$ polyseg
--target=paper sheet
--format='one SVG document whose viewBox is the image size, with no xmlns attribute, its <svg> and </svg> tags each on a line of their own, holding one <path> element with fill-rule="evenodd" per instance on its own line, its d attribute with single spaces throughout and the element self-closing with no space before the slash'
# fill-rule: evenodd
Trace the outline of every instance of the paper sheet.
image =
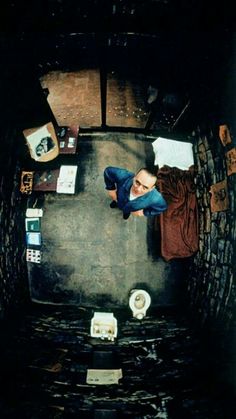
<svg viewBox="0 0 236 419">
<path fill-rule="evenodd" d="M 119 379 L 123 378 L 122 377 L 122 370 L 120 369 L 112 369 L 108 370 L 98 369 L 88 369 L 87 372 L 87 376 L 86 380 L 87 384 L 105 385 L 114 384 L 118 384 Z"/>
</svg>

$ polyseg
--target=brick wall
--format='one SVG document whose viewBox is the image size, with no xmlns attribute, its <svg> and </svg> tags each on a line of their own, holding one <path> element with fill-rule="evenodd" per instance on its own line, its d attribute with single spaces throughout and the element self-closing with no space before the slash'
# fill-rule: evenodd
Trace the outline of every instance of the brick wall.
<svg viewBox="0 0 236 419">
<path fill-rule="evenodd" d="M 199 251 L 194 258 L 190 272 L 188 283 L 188 292 L 190 296 L 192 307 L 203 324 L 210 323 L 212 326 L 222 324 L 226 329 L 232 325 L 236 292 L 233 277 L 234 272 L 233 265 L 233 244 L 236 234 L 236 221 L 234 203 L 236 189 L 235 182 L 235 175 L 227 176 L 226 160 L 225 155 L 227 147 L 232 148 L 232 144 L 226 147 L 221 144 L 217 131 L 216 126 L 215 133 L 211 132 L 205 135 L 198 131 L 194 148 L 198 173 L 196 178 L 197 196 L 199 207 L 199 222 L 200 226 L 199 237 Z M 216 212 L 212 211 L 210 201 L 211 201 L 210 186 L 223 180 L 227 180 L 229 203 L 228 209 Z"/>
</svg>

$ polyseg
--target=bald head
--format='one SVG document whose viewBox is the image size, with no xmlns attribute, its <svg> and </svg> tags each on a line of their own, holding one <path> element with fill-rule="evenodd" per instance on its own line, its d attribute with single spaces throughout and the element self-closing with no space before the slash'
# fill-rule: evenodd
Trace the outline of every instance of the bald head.
<svg viewBox="0 0 236 419">
<path fill-rule="evenodd" d="M 139 169 L 137 173 L 136 172 L 136 177 L 140 172 L 144 172 L 148 177 L 152 179 L 153 184 L 155 185 L 157 180 L 157 176 L 150 170 L 145 167 L 144 167 L 140 169 Z"/>
<path fill-rule="evenodd" d="M 136 174 L 133 180 L 133 184 L 131 190 L 132 194 L 138 197 L 143 195 L 151 191 L 155 186 L 157 179 L 157 177 L 147 169 L 145 168 L 141 168 Z"/>
</svg>

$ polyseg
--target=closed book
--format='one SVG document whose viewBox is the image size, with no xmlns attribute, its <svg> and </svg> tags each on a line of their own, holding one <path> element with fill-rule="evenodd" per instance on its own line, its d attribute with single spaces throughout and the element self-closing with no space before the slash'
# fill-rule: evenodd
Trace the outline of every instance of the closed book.
<svg viewBox="0 0 236 419">
<path fill-rule="evenodd" d="M 26 218 L 25 221 L 25 227 L 26 231 L 40 231 L 41 224 L 40 223 L 40 218 L 36 217 L 34 218 Z"/>
<path fill-rule="evenodd" d="M 26 241 L 27 245 L 29 245 L 40 246 L 41 244 L 41 233 L 39 232 L 26 232 Z"/>
</svg>

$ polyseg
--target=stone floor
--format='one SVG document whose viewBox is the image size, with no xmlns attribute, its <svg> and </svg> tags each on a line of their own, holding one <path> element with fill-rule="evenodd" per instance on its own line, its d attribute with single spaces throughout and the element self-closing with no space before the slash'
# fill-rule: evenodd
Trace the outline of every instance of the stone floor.
<svg viewBox="0 0 236 419">
<path fill-rule="evenodd" d="M 144 288 L 150 293 L 153 306 L 169 306 L 182 303 L 182 291 L 184 284 L 185 263 L 179 259 L 168 263 L 163 260 L 159 252 L 159 245 L 160 237 L 154 226 L 154 218 L 139 218 L 131 216 L 128 220 L 124 221 L 120 210 L 109 208 L 109 199 L 104 188 L 103 171 L 107 165 L 121 166 L 134 171 L 153 162 L 153 152 L 151 142 L 142 136 L 136 136 L 132 134 L 107 134 L 89 137 L 83 136 L 79 137 L 78 154 L 74 156 L 67 156 L 66 164 L 78 164 L 78 175 L 76 191 L 75 195 L 70 195 L 51 193 L 44 193 L 44 215 L 42 221 L 42 261 L 41 265 L 28 263 L 30 290 L 32 300 L 38 302 L 61 304 L 73 304 L 97 307 L 127 306 L 130 291 L 135 288 Z"/>
<path fill-rule="evenodd" d="M 213 346 L 207 338 L 203 339 L 186 318 L 176 312 L 165 313 L 160 311 L 155 312 L 154 316 L 148 316 L 141 322 L 131 318 L 127 311 L 115 310 L 114 314 L 118 322 L 118 336 L 113 343 L 90 337 L 90 322 L 94 310 L 77 308 L 58 308 L 39 305 L 29 309 L 27 314 L 21 313 L 16 324 L 9 322 L 5 330 L 1 328 L 0 355 L 0 417 L 6 419 L 20 418 L 37 419 L 93 418 L 100 419 L 108 418 L 131 419 L 234 419 L 236 414 L 235 401 L 227 376 L 229 372 L 228 353 L 224 350 L 220 356 L 219 346 Z M 87 370 L 91 368 L 122 368 L 122 377 L 117 385 L 91 385 L 86 382 Z"/>
</svg>

